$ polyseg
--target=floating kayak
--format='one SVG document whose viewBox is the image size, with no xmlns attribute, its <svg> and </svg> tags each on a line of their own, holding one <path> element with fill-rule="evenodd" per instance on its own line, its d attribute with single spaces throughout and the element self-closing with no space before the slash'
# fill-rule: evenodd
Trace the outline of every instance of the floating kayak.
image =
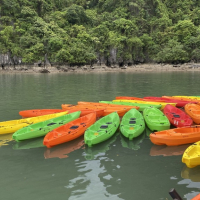
<svg viewBox="0 0 200 200">
<path fill-rule="evenodd" d="M 189 101 L 176 99 L 172 99 L 161 97 L 145 97 L 142 99 L 152 100 L 153 99 L 162 100 L 167 103 L 176 103 L 176 107 L 184 107 L 186 104 L 191 103 L 198 103 L 194 101 Z"/>
<path fill-rule="evenodd" d="M 186 113 L 189 115 L 196 124 L 200 124 L 200 105 L 194 104 L 186 104 L 184 108 Z"/>
<path fill-rule="evenodd" d="M 182 157 L 182 162 L 186 164 L 188 166 L 186 167 L 192 168 L 197 166 L 200 165 L 200 141 L 197 142 L 189 146 L 185 151 Z"/>
<path fill-rule="evenodd" d="M 102 142 L 110 138 L 116 131 L 119 126 L 120 122 L 120 119 L 118 114 L 116 113 L 118 112 L 115 112 L 103 117 L 97 121 L 85 131 L 84 138 L 85 144 L 86 144 L 90 147 L 94 145 Z"/>
<path fill-rule="evenodd" d="M 99 105 L 101 106 L 90 104 L 85 104 L 81 105 L 77 105 L 73 107 L 70 108 L 72 109 L 76 108 L 77 109 L 84 109 L 88 110 L 86 109 L 93 110 L 98 109 L 102 110 L 103 108 L 103 115 L 101 116 L 105 116 L 113 112 L 117 112 L 120 117 L 122 117 L 126 112 L 132 108 L 133 107 L 123 106 L 125 107 L 117 106 L 110 106 L 104 105 L 106 106 Z"/>
<path fill-rule="evenodd" d="M 142 134 L 145 128 L 145 122 L 143 116 L 139 111 L 135 109 L 131 109 L 123 116 L 120 125 L 120 130 L 123 135 L 131 140 L 136 137 L 137 137 L 141 134 Z"/>
<path fill-rule="evenodd" d="M 21 129 L 17 131 L 13 134 L 13 139 L 17 141 L 25 140 L 40 137 L 45 136 L 46 134 L 54 129 L 67 123 L 80 117 L 80 111 L 79 111 L 69 114 L 68 114 L 54 118 L 41 122 L 30 125 Z"/>
<path fill-rule="evenodd" d="M 170 123 L 168 119 L 161 110 L 160 110 L 156 108 L 146 108 L 143 112 L 143 114 L 145 121 L 147 125 L 151 131 L 158 131 L 165 130 L 170 128 Z"/>
<path fill-rule="evenodd" d="M 181 127 L 190 126 L 194 123 L 193 122 L 192 118 L 183 111 L 180 109 L 170 105 L 166 105 L 163 111 L 164 113 L 167 117 L 172 125 L 176 127 Z"/>
<path fill-rule="evenodd" d="M 94 102 L 86 102 L 80 101 L 79 100 L 78 105 L 96 106 L 100 108 L 102 107 L 107 108 L 113 108 L 122 109 L 126 109 L 130 110 L 130 109 L 134 108 L 138 110 L 140 108 L 137 106 L 129 105 L 111 104 L 106 103 Z"/>
<path fill-rule="evenodd" d="M 177 146 L 180 145 L 184 144 L 188 144 L 196 142 L 200 140 L 200 127 L 196 126 L 192 127 L 184 127 L 171 129 L 162 131 L 156 132 L 150 134 L 150 138 L 151 142 L 157 145 Z"/>
<path fill-rule="evenodd" d="M 142 112 L 145 108 L 150 107 L 155 107 L 159 109 L 160 109 L 162 105 L 149 104 L 137 103 L 125 102 L 121 102 L 107 101 L 99 101 L 100 103 L 104 103 L 116 105 L 123 105 L 132 106 L 136 106 L 140 108 L 138 110 Z"/>
<path fill-rule="evenodd" d="M 24 110 L 19 112 L 19 115 L 25 118 L 31 117 L 35 117 L 44 115 L 56 113 L 63 112 L 66 110 L 58 109 L 34 109 L 32 110 Z"/>
<path fill-rule="evenodd" d="M 139 100 L 126 100 L 120 99 L 122 100 L 112 100 L 115 102 L 124 102 L 139 103 L 148 104 L 161 105 L 161 108 L 160 108 L 162 111 L 167 104 L 171 104 L 172 106 L 176 106 L 176 103 L 172 103 L 158 102 L 147 101 Z"/>
<path fill-rule="evenodd" d="M 104 112 L 105 111 L 101 108 L 99 109 L 95 107 L 96 108 L 92 108 L 90 109 L 81 107 L 76 105 L 67 104 L 63 104 L 61 105 L 63 110 L 68 111 L 70 113 L 78 111 L 81 111 L 80 117 L 81 117 L 88 114 L 95 112 L 96 112 L 97 119 L 98 118 L 99 118 L 103 116 Z"/>
<path fill-rule="evenodd" d="M 70 122 L 55 129 L 50 132 L 45 136 L 43 144 L 49 148 L 75 139 L 79 137 L 84 134 L 85 130 L 93 124 L 95 123 L 96 119 L 96 113 L 94 112 L 79 118 Z"/>
<path fill-rule="evenodd" d="M 27 118 L 23 119 L 15 120 L 0 122 L 0 134 L 4 134 L 13 133 L 22 128 L 30 125 L 36 123 L 44 121 L 50 119 L 60 116 L 65 115 L 68 113 L 66 112 L 60 112 L 62 113 L 58 113 L 46 115 L 35 117 Z"/>
<path fill-rule="evenodd" d="M 200 200 L 200 194 L 198 194 L 198 195 L 191 199 L 192 200 Z"/>
</svg>

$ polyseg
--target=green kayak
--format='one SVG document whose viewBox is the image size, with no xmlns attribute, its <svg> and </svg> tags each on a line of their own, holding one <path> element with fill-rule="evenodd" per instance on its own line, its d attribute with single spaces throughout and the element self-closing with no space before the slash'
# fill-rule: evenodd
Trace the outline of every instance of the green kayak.
<svg viewBox="0 0 200 200">
<path fill-rule="evenodd" d="M 151 131 L 160 131 L 170 129 L 170 123 L 168 119 L 161 110 L 160 110 L 156 108 L 146 108 L 145 110 L 144 108 L 143 114 L 145 121 L 147 125 Z"/>
<path fill-rule="evenodd" d="M 154 107 L 160 109 L 162 105 L 150 104 L 135 103 L 127 102 L 121 102 L 107 101 L 99 101 L 99 103 L 105 103 L 109 104 L 122 105 L 133 106 L 137 106 L 139 107 L 139 111 L 143 111 L 145 108 L 150 107 Z"/>
<path fill-rule="evenodd" d="M 63 125 L 80 117 L 81 111 L 77 111 L 70 114 L 68 114 L 58 117 L 47 120 L 42 122 L 36 123 L 20 129 L 14 133 L 12 137 L 13 137 L 14 140 L 19 141 L 44 136 L 49 132 L 58 127 Z"/>
<path fill-rule="evenodd" d="M 84 134 L 84 138 L 85 144 L 86 144 L 90 147 L 93 145 L 97 144 L 106 140 L 110 138 L 116 131 L 119 126 L 120 123 L 120 119 L 118 114 L 116 113 L 118 112 L 114 112 L 101 118 L 92 125 L 86 130 Z"/>
<path fill-rule="evenodd" d="M 122 118 L 120 125 L 120 130 L 123 135 L 131 140 L 136 137 L 137 137 L 141 134 L 142 134 L 145 129 L 145 122 L 143 116 L 138 110 L 134 109 L 130 109 L 129 111 L 125 113 L 125 114 Z"/>
</svg>

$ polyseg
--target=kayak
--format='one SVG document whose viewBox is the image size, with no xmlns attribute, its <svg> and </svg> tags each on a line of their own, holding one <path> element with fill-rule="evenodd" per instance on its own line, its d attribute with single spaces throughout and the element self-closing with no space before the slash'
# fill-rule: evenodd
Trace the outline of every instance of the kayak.
<svg viewBox="0 0 200 200">
<path fill-rule="evenodd" d="M 157 145 L 177 146 L 180 145 L 184 144 L 188 144 L 196 142 L 200 140 L 200 126 L 195 126 L 191 127 L 184 127 L 171 129 L 162 131 L 156 132 L 150 134 L 150 138 L 151 142 Z"/>
<path fill-rule="evenodd" d="M 190 200 L 200 200 L 200 194 L 197 195 L 193 198 Z"/>
<path fill-rule="evenodd" d="M 176 99 L 172 99 L 161 97 L 145 97 L 142 99 L 152 100 L 153 99 L 162 100 L 167 103 L 176 103 L 176 107 L 183 107 L 188 103 L 198 103 L 194 101 L 189 101 Z"/>
<path fill-rule="evenodd" d="M 132 140 L 136 137 L 137 137 L 141 134 L 142 134 L 145 128 L 145 122 L 143 116 L 139 111 L 135 109 L 131 109 L 123 116 L 120 125 L 120 130 L 123 135 L 131 140 Z"/>
<path fill-rule="evenodd" d="M 132 108 L 133 107 L 123 106 L 125 107 L 117 106 L 110 106 L 104 105 L 106 106 L 99 105 L 101 106 L 89 104 L 84 104 L 82 105 L 77 105 L 73 107 L 70 108 L 73 109 L 84 109 L 88 110 L 86 109 L 93 110 L 98 109 L 103 110 L 103 115 L 101 116 L 105 116 L 113 112 L 117 112 L 120 117 L 122 117 L 126 112 Z"/>
<path fill-rule="evenodd" d="M 149 104 L 137 103 L 125 102 L 121 102 L 107 101 L 99 101 L 100 103 L 104 103 L 116 105 L 123 105 L 132 106 L 136 106 L 140 108 L 138 110 L 142 112 L 145 108 L 150 107 L 155 107 L 159 109 L 161 108 L 161 105 Z"/>
<path fill-rule="evenodd" d="M 158 131 L 165 130 L 170 128 L 170 123 L 168 119 L 161 110 L 160 110 L 156 108 L 147 108 L 143 111 L 143 115 L 146 123 L 148 127 L 151 131 Z"/>
<path fill-rule="evenodd" d="M 85 144 L 86 144 L 90 147 L 94 145 L 102 142 L 108 139 L 113 135 L 114 135 L 119 126 L 120 122 L 120 120 L 119 116 L 117 112 L 113 112 L 113 113 L 103 117 L 97 121 L 85 131 L 84 138 Z"/>
<path fill-rule="evenodd" d="M 131 110 L 130 109 L 134 108 L 138 110 L 140 108 L 137 106 L 129 105 L 111 104 L 106 103 L 94 102 L 87 102 L 79 101 L 78 104 L 79 105 L 95 106 L 96 106 L 100 108 L 102 107 L 105 108 L 125 109 Z"/>
<path fill-rule="evenodd" d="M 200 124 L 200 105 L 194 104 L 186 104 L 184 108 L 186 113 L 189 115 L 196 124 Z"/>
<path fill-rule="evenodd" d="M 104 112 L 104 111 L 101 107 L 100 109 L 96 108 L 96 107 L 92 109 L 92 108 L 90 109 L 81 107 L 76 105 L 67 104 L 63 104 L 61 105 L 63 110 L 68 111 L 70 113 L 78 111 L 81 111 L 80 117 L 84 116 L 85 115 L 89 114 L 93 112 L 97 112 L 96 113 L 97 118 L 99 118 L 103 116 Z"/>
<path fill-rule="evenodd" d="M 126 100 L 120 99 L 122 100 L 112 100 L 115 102 L 124 102 L 139 103 L 148 104 L 161 105 L 161 108 L 160 108 L 162 111 L 167 104 L 171 104 L 172 106 L 176 106 L 176 103 L 172 103 L 158 102 L 147 101 L 141 100 Z"/>
<path fill-rule="evenodd" d="M 186 164 L 188 166 L 186 167 L 193 168 L 199 165 L 200 165 L 200 141 L 197 142 L 189 146 L 185 151 L 182 157 L 182 162 Z"/>
<path fill-rule="evenodd" d="M 41 122 L 30 125 L 21 129 L 17 131 L 13 134 L 13 139 L 17 141 L 25 140 L 40 137 L 45 136 L 46 134 L 54 129 L 67 123 L 80 117 L 80 111 L 79 111 L 69 114 L 68 114 L 54 118 Z"/>
<path fill-rule="evenodd" d="M 22 128 L 30 125 L 36 123 L 40 122 L 53 118 L 60 116 L 65 115 L 68 113 L 66 112 L 59 112 L 61 113 L 57 113 L 46 115 L 35 117 L 28 118 L 16 120 L 12 120 L 8 121 L 0 122 L 0 134 L 6 134 L 13 133 Z"/>
<path fill-rule="evenodd" d="M 44 139 L 43 144 L 49 148 L 50 148 L 59 144 L 61 144 L 75 139 L 79 137 L 84 134 L 85 130 L 93 124 L 95 123 L 96 119 L 96 113 L 94 112 L 89 114 L 74 120 L 51 131 L 46 135 Z"/>
<path fill-rule="evenodd" d="M 56 113 L 60 112 L 64 112 L 66 110 L 58 109 L 34 109 L 32 110 L 24 110 L 19 112 L 19 115 L 25 118 L 31 117 L 35 117 L 44 115 Z"/>
<path fill-rule="evenodd" d="M 192 101 L 192 103 L 200 104 L 200 100 L 187 98 L 183 97 L 179 97 L 169 96 L 163 96 L 161 97 L 166 98 L 174 100 L 174 99 L 177 100 L 190 101 Z"/>
<path fill-rule="evenodd" d="M 166 105 L 163 111 L 164 113 L 167 117 L 172 125 L 176 127 L 181 127 L 190 126 L 194 123 L 193 122 L 192 118 L 183 111 L 180 109 L 170 105 Z"/>
</svg>

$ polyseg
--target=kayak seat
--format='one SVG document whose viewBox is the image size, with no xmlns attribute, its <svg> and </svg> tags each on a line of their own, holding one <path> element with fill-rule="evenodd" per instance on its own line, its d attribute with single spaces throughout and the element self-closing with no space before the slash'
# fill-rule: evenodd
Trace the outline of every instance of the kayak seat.
<svg viewBox="0 0 200 200">
<path fill-rule="evenodd" d="M 180 118 L 180 115 L 175 115 L 177 114 L 173 115 L 173 117 L 178 118 Z"/>
<path fill-rule="evenodd" d="M 104 129 L 108 128 L 108 125 L 103 125 L 99 128 Z"/>
<path fill-rule="evenodd" d="M 136 121 L 132 121 L 134 120 L 130 121 L 129 120 L 129 124 L 136 124 Z"/>
<path fill-rule="evenodd" d="M 68 129 L 76 129 L 80 126 L 73 126 Z"/>
<path fill-rule="evenodd" d="M 47 126 L 50 126 L 55 124 L 57 123 L 52 123 L 54 122 L 47 124 Z"/>
<path fill-rule="evenodd" d="M 108 122 L 105 124 L 112 124 L 112 122 Z"/>
<path fill-rule="evenodd" d="M 136 118 L 130 118 L 130 120 L 136 120 Z"/>
</svg>

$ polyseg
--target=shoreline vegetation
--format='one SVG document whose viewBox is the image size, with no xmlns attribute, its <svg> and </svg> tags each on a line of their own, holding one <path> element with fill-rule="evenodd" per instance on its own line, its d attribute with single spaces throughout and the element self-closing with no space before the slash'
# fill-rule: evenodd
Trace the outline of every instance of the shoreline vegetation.
<svg viewBox="0 0 200 200">
<path fill-rule="evenodd" d="M 82 67 L 78 66 L 71 67 L 66 65 L 52 66 L 48 65 L 44 66 L 26 65 L 17 65 L 14 67 L 13 65 L 9 66 L 4 66 L 4 68 L 0 68 L 0 74 L 19 73 L 83 73 L 98 72 L 96 73 L 103 72 L 158 72 L 165 71 L 163 72 L 172 71 L 200 71 L 200 63 L 188 63 L 175 65 L 171 64 L 154 64 L 148 63 L 150 64 L 140 64 L 136 65 L 119 67 L 114 65 L 109 67 L 103 64 L 104 65 L 97 65 L 89 66 L 91 65 L 80 66 Z"/>
</svg>

